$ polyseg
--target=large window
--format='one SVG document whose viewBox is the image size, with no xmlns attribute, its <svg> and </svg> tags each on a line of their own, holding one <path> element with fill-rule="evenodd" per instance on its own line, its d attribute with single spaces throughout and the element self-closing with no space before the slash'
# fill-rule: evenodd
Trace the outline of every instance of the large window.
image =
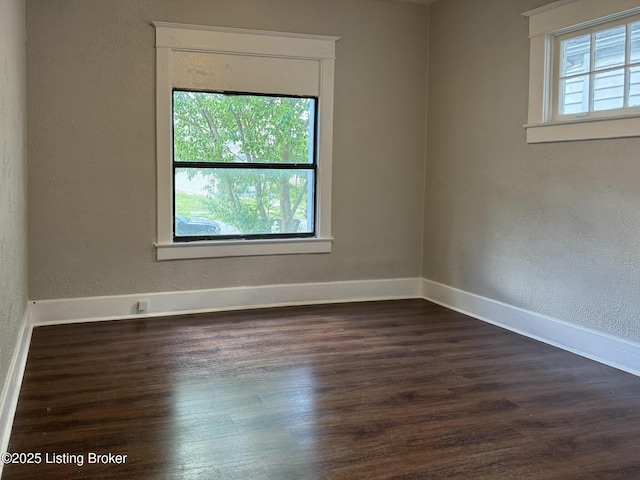
<svg viewBox="0 0 640 480">
<path fill-rule="evenodd" d="M 174 192 L 175 241 L 188 241 L 224 239 L 282 238 L 311 237 L 315 234 L 316 124 L 317 98 L 220 92 L 173 90 Z"/>
<path fill-rule="evenodd" d="M 523 14 L 529 18 L 530 54 L 529 96 L 528 122 L 526 126 L 528 143 L 629 137 L 640 136 L 640 6 L 637 0 L 560 0 Z"/>
<path fill-rule="evenodd" d="M 158 260 L 235 256 L 324 253 L 331 252 L 331 202 L 334 74 L 336 37 L 154 22 L 156 43 L 157 240 L 155 244 Z"/>
</svg>

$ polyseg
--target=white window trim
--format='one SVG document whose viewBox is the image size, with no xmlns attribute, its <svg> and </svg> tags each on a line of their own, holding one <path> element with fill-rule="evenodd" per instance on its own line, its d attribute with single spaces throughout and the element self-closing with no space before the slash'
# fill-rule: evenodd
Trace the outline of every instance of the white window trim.
<svg viewBox="0 0 640 480">
<path fill-rule="evenodd" d="M 617 110 L 612 116 L 603 116 L 554 120 L 552 115 L 553 73 L 553 40 L 555 36 L 640 13 L 640 0 L 560 0 L 545 6 L 523 13 L 529 20 L 530 56 L 528 121 L 525 125 L 528 143 L 536 143 L 596 139 L 632 137 L 640 136 L 640 114 L 621 114 Z"/>
<path fill-rule="evenodd" d="M 162 260 L 265 255 L 330 253 L 333 240 L 331 233 L 331 199 L 335 46 L 339 37 L 180 24 L 161 22 L 152 22 L 156 32 L 156 144 L 157 166 L 157 240 L 155 244 L 157 260 Z M 172 122 L 172 95 L 173 81 L 172 60 L 173 52 L 194 52 L 219 53 L 269 58 L 318 60 L 320 68 L 318 100 L 318 160 L 316 200 L 316 237 L 287 239 L 179 242 L 173 242 L 173 180 L 172 157 L 173 153 Z"/>
</svg>

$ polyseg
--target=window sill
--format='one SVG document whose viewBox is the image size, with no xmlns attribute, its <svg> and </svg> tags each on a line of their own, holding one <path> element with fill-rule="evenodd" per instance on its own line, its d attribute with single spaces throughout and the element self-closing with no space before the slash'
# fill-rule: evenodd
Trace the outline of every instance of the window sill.
<svg viewBox="0 0 640 480">
<path fill-rule="evenodd" d="M 574 119 L 566 121 L 558 121 L 535 124 L 530 123 L 524 126 L 527 132 L 527 143 L 538 143 L 568 141 L 635 137 L 640 136 L 640 116 L 618 116 L 616 117 L 609 117 Z"/>
<path fill-rule="evenodd" d="M 243 256 L 310 254 L 331 253 L 333 238 L 306 238 L 305 239 L 259 240 L 217 241 L 155 244 L 158 261 L 165 260 L 232 257 Z"/>
</svg>

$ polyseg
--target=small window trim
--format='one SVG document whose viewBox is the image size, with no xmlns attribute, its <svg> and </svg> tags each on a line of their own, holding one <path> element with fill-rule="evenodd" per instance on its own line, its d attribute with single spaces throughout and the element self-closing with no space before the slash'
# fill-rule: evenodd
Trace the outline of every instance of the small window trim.
<svg viewBox="0 0 640 480">
<path fill-rule="evenodd" d="M 157 166 L 157 239 L 155 244 L 157 260 L 227 257 L 237 256 L 330 253 L 333 241 L 331 233 L 331 199 L 335 46 L 340 37 L 316 35 L 158 22 L 152 22 L 156 32 L 156 144 Z M 298 238 L 210 240 L 189 242 L 173 242 L 173 144 L 172 131 L 173 54 L 178 52 L 210 53 L 267 59 L 286 59 L 317 62 L 319 66 L 318 93 L 318 131 L 316 141 L 317 161 L 316 216 L 316 233 L 314 237 Z M 286 94 L 289 92 L 269 92 Z M 253 93 L 270 93 L 257 91 Z"/>
<path fill-rule="evenodd" d="M 560 118 L 553 114 L 555 89 L 555 43 L 559 36 L 630 17 L 640 13 L 640 7 L 637 0 L 608 0 L 604 3 L 600 0 L 561 0 L 522 14 L 529 19 L 530 57 L 528 122 L 524 126 L 528 143 L 535 143 L 631 137 L 640 136 L 640 112 L 635 109 L 621 110 L 612 110 L 582 117 Z"/>
</svg>

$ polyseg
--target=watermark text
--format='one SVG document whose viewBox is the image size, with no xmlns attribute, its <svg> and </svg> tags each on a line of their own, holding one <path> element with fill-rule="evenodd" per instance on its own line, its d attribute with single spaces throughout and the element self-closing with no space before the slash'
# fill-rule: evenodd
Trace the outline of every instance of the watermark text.
<svg viewBox="0 0 640 480">
<path fill-rule="evenodd" d="M 1 455 L 1 460 L 3 464 L 19 464 L 23 465 L 34 464 L 56 464 L 61 465 L 74 464 L 79 467 L 86 465 L 97 464 L 117 464 L 115 465 L 126 464 L 128 454 L 89 452 L 85 454 L 68 453 L 32 452 L 6 452 Z"/>
</svg>

